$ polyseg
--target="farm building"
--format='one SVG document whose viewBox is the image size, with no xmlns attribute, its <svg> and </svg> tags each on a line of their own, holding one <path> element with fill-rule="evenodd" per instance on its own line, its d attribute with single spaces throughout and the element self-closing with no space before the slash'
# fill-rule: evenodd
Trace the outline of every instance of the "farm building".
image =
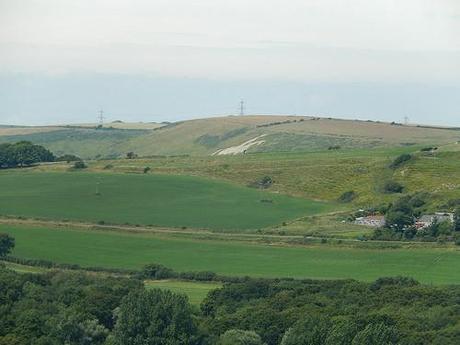
<svg viewBox="0 0 460 345">
<path fill-rule="evenodd" d="M 447 213 L 437 212 L 437 213 L 429 215 L 424 215 L 420 217 L 420 218 L 416 220 L 415 225 L 417 229 L 422 229 L 426 228 L 430 226 L 436 221 L 440 223 L 448 221 L 448 222 L 452 222 L 454 221 L 454 217 L 453 213 Z"/>
<path fill-rule="evenodd" d="M 385 217 L 380 215 L 373 215 L 371 216 L 359 217 L 355 219 L 354 223 L 358 225 L 362 225 L 376 227 L 380 227 L 385 225 Z"/>
</svg>

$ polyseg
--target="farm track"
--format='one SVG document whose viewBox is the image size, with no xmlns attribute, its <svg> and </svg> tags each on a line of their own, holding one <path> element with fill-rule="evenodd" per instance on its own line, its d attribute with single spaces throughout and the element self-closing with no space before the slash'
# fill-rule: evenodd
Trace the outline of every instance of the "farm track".
<svg viewBox="0 0 460 345">
<path fill-rule="evenodd" d="M 289 241 L 298 240 L 303 240 L 320 241 L 325 239 L 329 240 L 338 241 L 343 244 L 369 244 L 369 248 L 374 244 L 412 245 L 418 245 L 428 247 L 436 246 L 436 243 L 430 242 L 413 241 L 409 242 L 386 241 L 384 240 L 364 241 L 356 239 L 348 239 L 332 237 L 307 236 L 299 235 L 252 234 L 245 233 L 215 232 L 204 229 L 180 229 L 161 227 L 152 227 L 106 224 L 105 225 L 85 222 L 67 221 L 66 222 L 51 220 L 21 219 L 0 217 L 0 224 L 24 225 L 35 226 L 47 226 L 58 229 L 67 228 L 76 228 L 88 230 L 103 231 L 116 231 L 130 233 L 141 233 L 181 235 L 201 236 L 205 236 L 204 239 L 244 241 L 256 241 L 277 240 L 276 244 L 301 245 L 301 243 L 294 243 Z"/>
</svg>

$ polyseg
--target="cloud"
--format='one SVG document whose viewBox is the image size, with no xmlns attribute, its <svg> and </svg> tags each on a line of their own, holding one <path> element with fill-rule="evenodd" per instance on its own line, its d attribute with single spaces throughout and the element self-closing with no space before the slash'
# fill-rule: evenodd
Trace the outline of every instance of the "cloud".
<svg viewBox="0 0 460 345">
<path fill-rule="evenodd" d="M 315 1 L 293 0 L 287 2 L 279 0 L 157 0 L 153 1 L 141 0 L 126 1 L 116 0 L 42 0 L 16 1 L 0 0 L 0 64 L 3 70 L 9 72 L 76 73 L 80 72 L 131 73 L 148 73 L 176 77 L 191 77 L 217 79 L 279 79 L 311 81 L 436 81 L 453 82 L 460 77 L 460 35 L 460 3 L 455 0 L 319 0 Z"/>
</svg>

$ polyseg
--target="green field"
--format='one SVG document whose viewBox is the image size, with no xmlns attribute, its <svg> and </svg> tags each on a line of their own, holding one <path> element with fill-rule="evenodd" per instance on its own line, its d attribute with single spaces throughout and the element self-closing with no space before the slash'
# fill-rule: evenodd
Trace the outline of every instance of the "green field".
<svg viewBox="0 0 460 345">
<path fill-rule="evenodd" d="M 0 214 L 63 220 L 63 219 L 124 224 L 124 223 L 173 227 L 207 228 L 217 230 L 227 230 L 256 229 L 274 225 L 299 217 L 323 212 L 332 208 L 328 204 L 266 192 L 255 189 L 203 178 L 182 176 L 143 174 L 100 174 L 81 172 L 49 173 L 36 173 L 20 172 L 14 171 L 0 173 L 0 188 L 2 195 L 0 199 Z"/>
<path fill-rule="evenodd" d="M 149 234 L 131 234 L 127 233 L 84 230 L 65 230 L 7 225 L 0 225 L 0 231 L 9 233 L 16 238 L 16 247 L 13 253 L 17 257 L 44 259 L 62 263 L 73 263 L 85 266 L 94 266 L 137 269 L 148 263 L 160 263 L 179 271 L 191 271 L 208 270 L 227 275 L 248 275 L 256 277 L 284 277 L 328 279 L 337 278 L 352 278 L 365 281 L 370 281 L 383 276 L 405 275 L 413 277 L 424 283 L 443 284 L 460 284 L 460 254 L 458 250 L 445 248 L 391 249 L 381 250 L 326 246 L 294 247 L 254 244 L 238 242 L 198 240 L 168 237 Z"/>
<path fill-rule="evenodd" d="M 187 281 L 167 280 L 149 281 L 144 282 L 147 288 L 155 288 L 166 289 L 176 293 L 181 293 L 187 295 L 191 303 L 196 305 L 201 303 L 203 299 L 207 296 L 208 292 L 214 289 L 218 288 L 222 286 L 222 284 L 213 282 L 199 282 Z"/>
</svg>

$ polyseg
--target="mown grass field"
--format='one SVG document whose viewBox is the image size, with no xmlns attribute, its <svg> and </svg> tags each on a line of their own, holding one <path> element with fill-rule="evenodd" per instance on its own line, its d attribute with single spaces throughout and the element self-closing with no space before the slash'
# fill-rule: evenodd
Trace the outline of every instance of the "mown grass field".
<svg viewBox="0 0 460 345">
<path fill-rule="evenodd" d="M 196 177 L 184 176 L 141 174 L 103 174 L 80 172 L 52 173 L 32 173 L 13 170 L 0 173 L 0 188 L 2 195 L 0 199 L 0 214 L 63 220 L 76 220 L 122 224 L 127 223 L 171 227 L 205 228 L 216 230 L 237 230 L 256 229 L 275 225 L 299 217 L 324 212 L 332 208 L 329 204 L 266 192 L 225 182 Z"/>
<path fill-rule="evenodd" d="M 196 305 L 200 304 L 207 295 L 209 291 L 213 290 L 222 286 L 222 284 L 214 282 L 197 282 L 189 281 L 167 280 L 159 280 L 157 281 L 149 280 L 145 282 L 146 288 L 153 288 L 166 289 L 176 293 L 179 293 L 187 295 L 191 304 L 195 304 Z"/>
<path fill-rule="evenodd" d="M 25 258 L 44 259 L 62 263 L 73 263 L 88 267 L 93 266 L 138 269 L 149 263 L 160 263 L 179 271 L 195 271 L 206 270 L 228 275 L 263 277 L 285 277 L 326 279 L 339 278 L 352 278 L 365 281 L 370 281 L 383 276 L 410 276 L 424 283 L 443 284 L 460 284 L 460 253 L 458 249 L 449 248 L 377 249 L 364 249 L 323 245 L 305 247 L 266 245 L 229 241 L 198 240 L 147 234 L 135 234 L 103 231 L 56 229 L 49 228 L 6 225 L 0 225 L 0 232 L 7 232 L 16 238 L 16 247 L 12 255 Z"/>
</svg>

